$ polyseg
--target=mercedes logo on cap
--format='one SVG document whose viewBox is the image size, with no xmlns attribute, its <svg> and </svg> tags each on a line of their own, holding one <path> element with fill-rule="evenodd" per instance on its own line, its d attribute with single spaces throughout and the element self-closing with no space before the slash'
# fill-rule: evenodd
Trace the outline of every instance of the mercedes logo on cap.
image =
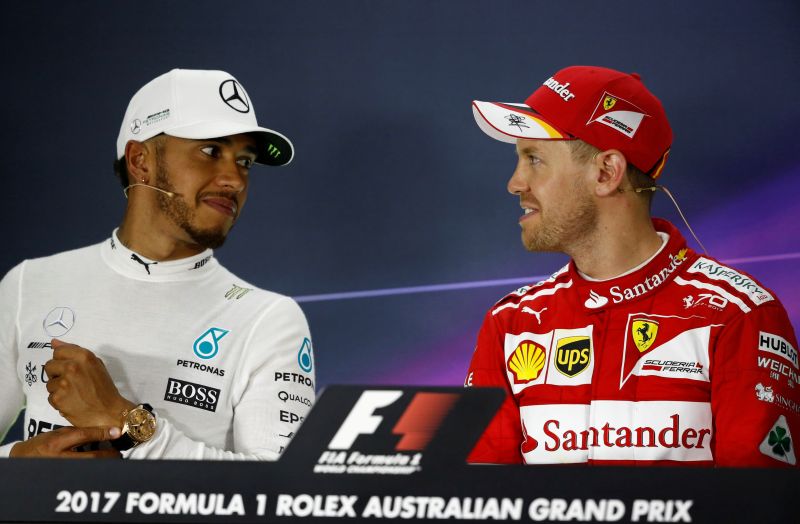
<svg viewBox="0 0 800 524">
<path fill-rule="evenodd" d="M 130 125 L 132 134 L 137 134 L 140 132 L 142 123 L 140 119 L 136 119 L 132 121 Z"/>
<path fill-rule="evenodd" d="M 50 311 L 43 321 L 43 327 L 46 333 L 52 337 L 58 337 L 62 336 L 70 331 L 74 324 L 75 318 L 74 312 L 69 307 L 56 307 Z"/>
<path fill-rule="evenodd" d="M 221 97 L 228 106 L 240 113 L 248 113 L 250 110 L 250 105 L 245 92 L 241 85 L 235 79 L 228 79 L 220 84 L 219 91 Z"/>
</svg>

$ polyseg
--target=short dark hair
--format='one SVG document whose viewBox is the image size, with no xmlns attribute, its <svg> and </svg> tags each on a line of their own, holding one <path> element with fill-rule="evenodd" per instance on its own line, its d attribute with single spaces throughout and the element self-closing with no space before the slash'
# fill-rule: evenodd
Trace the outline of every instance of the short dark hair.
<svg viewBox="0 0 800 524">
<path fill-rule="evenodd" d="M 128 179 L 129 175 L 127 168 L 126 156 L 125 158 L 124 154 L 121 158 L 114 160 L 113 167 L 115 175 L 117 176 L 122 185 L 123 189 L 128 187 L 129 183 Z"/>
<path fill-rule="evenodd" d="M 583 163 L 587 162 L 602 150 L 579 139 L 575 140 L 571 140 L 565 141 L 571 151 L 572 157 L 575 161 Z M 628 162 L 626 170 L 626 176 L 633 189 L 648 188 L 654 187 L 656 183 L 652 178 Z M 651 204 L 654 191 L 643 191 L 638 193 L 647 198 L 648 204 Z"/>
</svg>

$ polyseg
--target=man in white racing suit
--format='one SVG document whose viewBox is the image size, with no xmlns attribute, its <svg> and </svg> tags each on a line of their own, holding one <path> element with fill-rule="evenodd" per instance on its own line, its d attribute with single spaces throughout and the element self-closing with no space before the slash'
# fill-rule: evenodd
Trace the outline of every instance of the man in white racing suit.
<svg viewBox="0 0 800 524">
<path fill-rule="evenodd" d="M 277 459 L 314 402 L 314 358 L 308 325 L 298 305 L 290 298 L 257 288 L 227 271 L 213 256 L 238 218 L 247 197 L 249 171 L 254 162 L 278 167 L 292 161 L 293 145 L 283 134 L 258 126 L 250 98 L 236 79 L 224 71 L 173 70 L 149 82 L 132 97 L 118 136 L 115 168 L 129 198 L 124 218 L 110 238 L 96 245 L 20 263 L 0 282 L 0 432 L 10 426 L 24 406 L 24 440 L 0 446 L 0 456 L 107 457 L 123 456 L 130 459 Z"/>
</svg>

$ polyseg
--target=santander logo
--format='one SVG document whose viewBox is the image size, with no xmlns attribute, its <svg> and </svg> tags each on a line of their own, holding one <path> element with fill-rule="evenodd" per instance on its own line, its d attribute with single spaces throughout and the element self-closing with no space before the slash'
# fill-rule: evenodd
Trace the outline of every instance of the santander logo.
<svg viewBox="0 0 800 524">
<path fill-rule="evenodd" d="M 545 451 L 572 450 L 587 450 L 591 447 L 620 448 L 704 448 L 709 444 L 711 430 L 706 428 L 694 428 L 681 425 L 680 415 L 676 413 L 669 417 L 670 422 L 663 427 L 651 427 L 647 426 L 633 427 L 620 426 L 615 428 L 609 422 L 599 427 L 589 426 L 585 430 L 577 431 L 569 429 L 560 430 L 560 421 L 553 419 L 545 421 L 543 425 L 544 441 L 544 447 Z"/>
<path fill-rule="evenodd" d="M 613 304 L 618 304 L 624 301 L 634 299 L 644 295 L 652 291 L 664 283 L 671 274 L 686 261 L 688 249 L 684 248 L 674 255 L 669 253 L 669 264 L 653 274 L 648 276 L 641 282 L 630 288 L 623 288 L 618 285 L 610 287 L 608 291 L 610 293 Z M 586 308 L 595 309 L 605 306 L 609 302 L 608 298 L 597 293 L 591 289 L 589 297 L 585 302 Z"/>
<path fill-rule="evenodd" d="M 591 290 L 589 298 L 585 301 L 585 305 L 587 308 L 596 309 L 602 307 L 608 303 L 609 299 Z"/>
<path fill-rule="evenodd" d="M 654 401 L 625 401 L 597 400 L 587 404 L 557 404 L 520 406 L 520 412 L 524 437 L 521 448 L 525 462 L 530 464 L 581 463 L 592 461 L 625 461 L 636 460 L 692 462 L 713 460 L 711 445 L 713 429 L 710 402 Z"/>
</svg>

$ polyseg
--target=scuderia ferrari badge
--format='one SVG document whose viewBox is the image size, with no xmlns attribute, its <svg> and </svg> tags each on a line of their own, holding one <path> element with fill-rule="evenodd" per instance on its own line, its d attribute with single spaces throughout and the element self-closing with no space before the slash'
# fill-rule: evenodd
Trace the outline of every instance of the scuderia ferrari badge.
<svg viewBox="0 0 800 524">
<path fill-rule="evenodd" d="M 634 320 L 632 324 L 631 332 L 635 344 L 640 353 L 643 353 L 651 347 L 655 340 L 658 330 L 658 323 L 651 320 Z"/>
</svg>

